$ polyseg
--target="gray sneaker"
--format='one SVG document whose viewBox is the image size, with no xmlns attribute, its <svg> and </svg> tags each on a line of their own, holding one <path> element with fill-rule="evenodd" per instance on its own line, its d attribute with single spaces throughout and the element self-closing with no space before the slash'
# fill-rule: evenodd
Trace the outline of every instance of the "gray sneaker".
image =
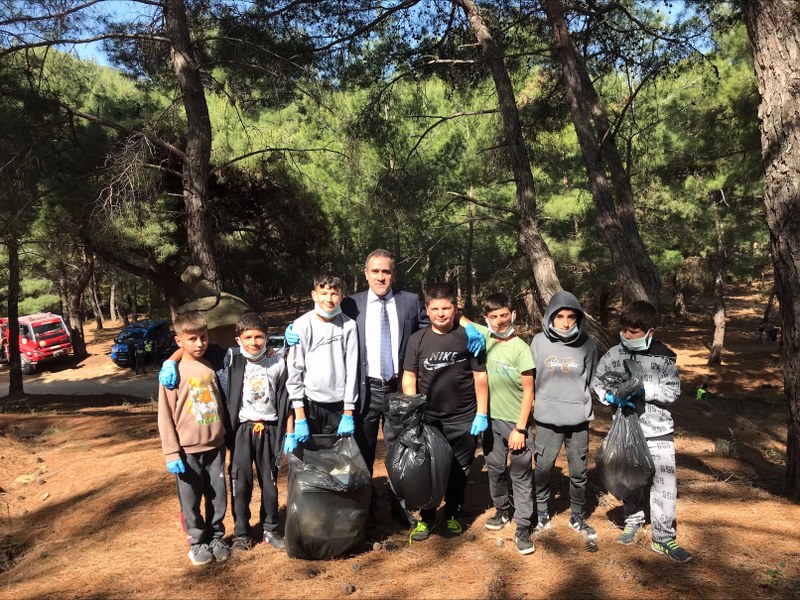
<svg viewBox="0 0 800 600">
<path fill-rule="evenodd" d="M 225 562 L 231 555 L 231 549 L 221 538 L 215 538 L 210 542 L 209 547 L 216 562 Z"/>
<path fill-rule="evenodd" d="M 667 556 L 673 560 L 683 563 L 692 561 L 692 556 L 687 551 L 677 544 L 676 539 L 671 539 L 664 542 L 653 541 L 651 545 L 651 549 L 656 552 Z"/>
<path fill-rule="evenodd" d="M 187 556 L 193 565 L 198 566 L 208 564 L 214 561 L 214 556 L 211 551 L 208 544 L 192 544 Z"/>
<path fill-rule="evenodd" d="M 276 532 L 264 532 L 263 544 L 270 545 L 279 550 L 285 550 L 285 543 L 283 538 Z"/>
<path fill-rule="evenodd" d="M 630 523 L 626 522 L 623 530 L 616 539 L 616 542 L 625 545 L 629 545 L 633 543 L 638 532 L 641 528 L 641 523 Z"/>
</svg>

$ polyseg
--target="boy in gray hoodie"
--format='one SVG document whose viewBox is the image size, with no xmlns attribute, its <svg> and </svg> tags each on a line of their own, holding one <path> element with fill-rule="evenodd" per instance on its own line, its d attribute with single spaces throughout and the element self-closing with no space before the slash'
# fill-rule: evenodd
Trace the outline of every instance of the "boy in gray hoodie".
<svg viewBox="0 0 800 600">
<path fill-rule="evenodd" d="M 587 522 L 584 513 L 586 496 L 589 424 L 594 417 L 590 392 L 590 384 L 597 362 L 597 349 L 591 338 L 584 332 L 585 314 L 577 298 L 569 292 L 561 291 L 553 296 L 548 305 L 542 324 L 543 330 L 534 337 L 531 347 L 535 368 L 534 388 L 535 392 L 534 417 L 536 432 L 534 448 L 536 497 L 538 514 L 537 532 L 551 527 L 548 509 L 551 473 L 561 447 L 565 445 L 569 470 L 571 512 L 569 523 L 571 527 L 591 538 L 596 537 L 596 532 Z"/>
</svg>

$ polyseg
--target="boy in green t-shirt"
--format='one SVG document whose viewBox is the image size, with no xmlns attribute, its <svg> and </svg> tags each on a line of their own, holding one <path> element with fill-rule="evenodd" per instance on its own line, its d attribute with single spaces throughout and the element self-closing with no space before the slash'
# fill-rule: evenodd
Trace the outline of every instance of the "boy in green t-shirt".
<svg viewBox="0 0 800 600">
<path fill-rule="evenodd" d="M 528 345 L 514 334 L 515 313 L 507 296 L 501 293 L 494 293 L 485 298 L 482 304 L 483 314 L 488 328 L 477 326 L 486 338 L 486 366 L 488 378 L 491 419 L 489 429 L 484 435 L 484 455 L 488 470 L 489 490 L 496 512 L 485 524 L 487 529 L 500 530 L 510 521 L 511 507 L 508 491 L 508 477 L 511 479 L 515 503 L 514 520 L 516 524 L 515 543 L 520 554 L 531 554 L 536 550 L 530 535 L 533 515 L 533 500 L 532 440 L 528 429 L 534 398 L 533 359 Z M 507 459 L 510 450 L 510 466 Z"/>
</svg>

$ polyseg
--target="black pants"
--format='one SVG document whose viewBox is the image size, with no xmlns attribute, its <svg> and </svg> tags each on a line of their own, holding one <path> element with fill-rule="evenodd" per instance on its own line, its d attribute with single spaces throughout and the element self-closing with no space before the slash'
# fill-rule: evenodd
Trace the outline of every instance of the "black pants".
<svg viewBox="0 0 800 600">
<path fill-rule="evenodd" d="M 453 457 L 445 497 L 445 515 L 447 519 L 460 516 L 464 499 L 468 476 L 474 457 L 478 439 L 470 434 L 471 420 L 466 422 L 452 422 L 435 420 L 427 423 L 437 428 L 444 434 L 453 452 Z M 421 520 L 432 525 L 435 520 L 436 509 L 424 509 L 420 512 Z"/>
<path fill-rule="evenodd" d="M 185 472 L 177 475 L 177 490 L 181 509 L 183 525 L 191 545 L 206 543 L 216 538 L 223 539 L 225 531 L 223 521 L 227 507 L 227 496 L 224 473 L 225 457 L 225 447 L 221 446 L 215 449 L 183 456 Z M 201 502 L 205 499 L 205 519 L 201 512 Z"/>
<path fill-rule="evenodd" d="M 368 409 L 361 411 L 356 423 L 355 439 L 370 472 L 372 475 L 376 454 L 379 428 L 383 427 L 384 445 L 388 454 L 390 445 L 402 433 L 402 424 L 393 424 L 388 418 L 388 408 L 389 396 L 398 391 L 398 380 L 394 379 L 391 383 L 385 385 L 375 380 L 368 380 L 367 391 L 367 398 L 363 400 Z"/>
<path fill-rule="evenodd" d="M 328 403 L 321 403 L 315 402 L 306 398 L 304 401 L 304 407 L 310 434 L 336 434 L 343 414 L 344 406 L 344 402 Z"/>
<path fill-rule="evenodd" d="M 231 488 L 234 525 L 234 536 L 239 537 L 249 536 L 251 515 L 250 504 L 254 485 L 253 470 L 253 462 L 261 493 L 260 520 L 265 532 L 276 532 L 278 528 L 278 495 L 276 482 L 278 473 L 275 457 L 278 451 L 277 444 L 277 422 L 256 423 L 248 421 L 240 424 L 236 431 L 233 451 L 231 455 Z"/>
</svg>

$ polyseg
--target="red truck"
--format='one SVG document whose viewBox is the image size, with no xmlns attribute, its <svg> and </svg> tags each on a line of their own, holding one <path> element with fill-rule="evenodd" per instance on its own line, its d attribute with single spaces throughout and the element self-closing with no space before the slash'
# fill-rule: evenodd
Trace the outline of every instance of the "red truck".
<svg viewBox="0 0 800 600">
<path fill-rule="evenodd" d="M 45 362 L 73 355 L 73 349 L 68 330 L 61 316 L 53 313 L 38 313 L 19 317 L 19 343 L 23 374 L 33 373 L 40 362 Z M 2 317 L 0 321 L 0 339 L 2 343 L 0 347 L 0 362 L 8 362 L 10 332 L 8 326 L 8 318 Z"/>
</svg>

